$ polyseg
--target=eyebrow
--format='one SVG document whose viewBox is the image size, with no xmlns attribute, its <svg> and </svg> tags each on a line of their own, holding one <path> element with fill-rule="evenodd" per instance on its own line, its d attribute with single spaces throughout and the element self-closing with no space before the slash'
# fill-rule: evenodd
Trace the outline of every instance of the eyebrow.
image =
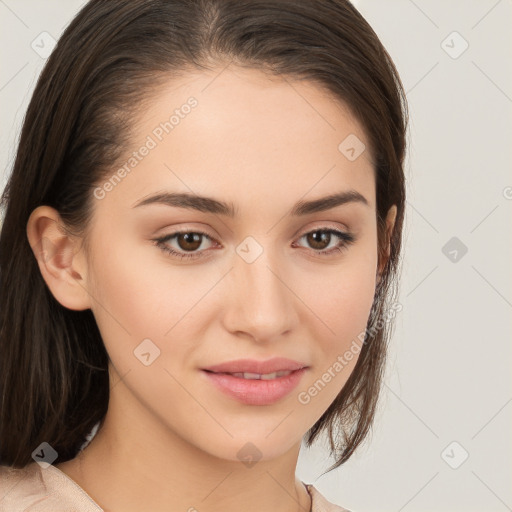
<svg viewBox="0 0 512 512">
<path fill-rule="evenodd" d="M 195 210 L 202 212 L 222 215 L 234 218 L 238 210 L 232 202 L 228 203 L 209 197 L 186 193 L 172 193 L 164 192 L 152 195 L 141 200 L 135 203 L 132 207 L 133 208 L 154 204 L 160 204 L 169 206 Z M 299 200 L 293 207 L 291 211 L 291 216 L 301 216 L 324 211 L 349 203 L 359 203 L 369 206 L 367 199 L 361 194 L 354 190 L 348 190 L 317 199 L 308 201 Z"/>
</svg>

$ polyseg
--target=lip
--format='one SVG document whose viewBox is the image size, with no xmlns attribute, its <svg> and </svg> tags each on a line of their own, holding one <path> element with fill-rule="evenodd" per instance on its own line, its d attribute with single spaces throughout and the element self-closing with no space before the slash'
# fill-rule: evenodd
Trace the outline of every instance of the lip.
<svg viewBox="0 0 512 512">
<path fill-rule="evenodd" d="M 298 386 L 308 366 L 299 362 L 283 358 L 275 358 L 265 361 L 250 360 L 246 359 L 227 362 L 204 369 L 201 372 L 211 384 L 231 398 L 248 405 L 270 405 L 277 402 L 286 396 Z M 248 379 L 227 374 L 231 373 L 248 373 L 267 374 L 283 370 L 292 372 L 288 375 L 268 380 L 256 379 Z"/>
<path fill-rule="evenodd" d="M 250 405 L 270 405 L 282 399 L 298 386 L 303 374 L 307 371 L 305 367 L 301 369 L 293 371 L 288 375 L 269 380 L 250 379 L 246 379 L 223 373 L 214 373 L 203 370 L 202 372 L 211 383 L 228 396 L 240 402 Z"/>
<path fill-rule="evenodd" d="M 289 359 L 280 357 L 276 357 L 264 361 L 260 361 L 251 359 L 242 359 L 230 361 L 205 368 L 203 369 L 206 370 L 217 373 L 240 373 L 244 372 L 262 374 L 267 374 L 283 370 L 290 371 L 299 370 L 308 366 L 304 363 Z"/>
</svg>

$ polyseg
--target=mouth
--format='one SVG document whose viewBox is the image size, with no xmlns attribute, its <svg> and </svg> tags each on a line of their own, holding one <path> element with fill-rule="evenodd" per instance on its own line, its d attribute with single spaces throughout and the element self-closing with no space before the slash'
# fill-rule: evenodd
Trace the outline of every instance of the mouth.
<svg viewBox="0 0 512 512">
<path fill-rule="evenodd" d="M 275 372 L 263 374 L 254 373 L 246 372 L 214 372 L 210 370 L 204 370 L 210 373 L 215 373 L 219 375 L 230 375 L 234 377 L 246 379 L 251 380 L 271 380 L 289 375 L 294 371 L 290 370 L 282 370 Z"/>
<path fill-rule="evenodd" d="M 242 359 L 229 361 L 204 368 L 204 370 L 216 373 L 240 374 L 240 377 L 257 379 L 261 376 L 271 378 L 277 378 L 273 374 L 284 372 L 290 372 L 307 367 L 305 363 L 282 357 L 276 357 L 266 360 Z"/>
<path fill-rule="evenodd" d="M 206 378 L 208 382 L 213 385 L 215 389 L 231 399 L 246 405 L 271 405 L 285 399 L 299 384 L 304 374 L 307 370 L 307 366 L 296 370 L 282 370 L 269 373 L 237 372 L 216 372 L 209 370 L 202 370 L 201 372 Z"/>
</svg>

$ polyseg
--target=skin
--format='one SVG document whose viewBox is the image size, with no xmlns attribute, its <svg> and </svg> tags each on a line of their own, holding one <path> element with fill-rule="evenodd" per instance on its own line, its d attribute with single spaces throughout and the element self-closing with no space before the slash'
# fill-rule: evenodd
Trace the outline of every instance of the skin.
<svg viewBox="0 0 512 512">
<path fill-rule="evenodd" d="M 76 459 L 56 465 L 107 511 L 173 510 L 290 512 L 310 509 L 310 498 L 295 472 L 302 437 L 335 399 L 355 366 L 357 355 L 307 404 L 299 403 L 298 394 L 314 384 L 366 327 L 378 278 L 375 178 L 368 149 L 352 162 L 337 149 L 340 142 L 353 132 L 366 144 L 366 137 L 359 123 L 342 104 L 314 84 L 268 77 L 259 71 L 234 68 L 185 75 L 154 95 L 134 129 L 133 147 L 127 148 L 127 158 L 142 145 L 155 128 L 193 95 L 199 103 L 105 198 L 96 200 L 87 254 L 79 239 L 64 232 L 57 211 L 45 205 L 33 211 L 26 228 L 32 247 L 45 238 L 52 248 L 52 258 L 38 259 L 42 275 L 57 301 L 72 310 L 92 309 L 110 358 L 110 404 L 102 429 Z M 199 368 L 238 358 L 267 359 L 278 355 L 305 362 L 309 367 L 297 388 L 275 404 L 260 406 L 243 404 L 224 395 L 205 380 Z M 236 204 L 236 218 L 163 205 L 131 208 L 138 200 L 163 190 L 200 194 Z M 195 253 L 203 251 L 203 257 L 182 261 L 163 252 L 151 240 L 184 228 L 208 233 Z M 317 199 L 350 188 L 365 196 L 369 205 L 353 202 L 294 219 L 288 214 L 296 201 Z M 357 239 L 340 252 L 319 256 L 318 250 L 341 245 L 335 235 L 321 247 L 303 235 L 326 227 L 351 232 Z M 234 251 L 248 235 L 256 239 L 264 252 L 250 264 Z M 160 349 L 160 355 L 147 367 L 134 356 L 134 350 L 147 337 Z M 249 441 L 261 451 L 261 459 L 248 468 L 236 454 Z M 175 238 L 166 243 L 183 254 L 187 245 Z M 396 207 L 390 208 L 387 220 L 389 232 L 393 229 Z"/>
</svg>

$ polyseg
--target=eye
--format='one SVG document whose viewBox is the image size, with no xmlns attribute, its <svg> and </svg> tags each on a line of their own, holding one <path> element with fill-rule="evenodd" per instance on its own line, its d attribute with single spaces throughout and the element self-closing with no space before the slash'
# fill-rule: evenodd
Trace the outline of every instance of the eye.
<svg viewBox="0 0 512 512">
<path fill-rule="evenodd" d="M 307 243 L 311 246 L 316 253 L 322 255 L 332 254 L 341 252 L 355 241 L 355 236 L 349 233 L 330 228 L 323 228 L 321 229 L 317 229 L 304 234 L 298 240 L 306 239 Z M 329 248 L 332 242 L 336 242 L 336 238 L 339 241 L 334 246 Z"/>
<path fill-rule="evenodd" d="M 165 252 L 170 254 L 175 257 L 182 259 L 198 258 L 201 257 L 204 250 L 199 252 L 197 251 L 202 245 L 203 239 L 206 238 L 212 241 L 212 238 L 207 234 L 203 232 L 193 231 L 188 230 L 173 233 L 157 239 L 153 240 L 157 246 Z M 170 246 L 169 246 L 168 242 L 174 239 L 178 245 L 177 250 Z"/>
<path fill-rule="evenodd" d="M 203 253 L 207 251 L 203 246 L 204 239 L 213 240 L 207 233 L 196 231 L 185 230 L 176 232 L 154 240 L 153 241 L 160 249 L 174 257 L 181 259 L 194 259 L 204 257 Z M 312 249 L 314 253 L 322 255 L 329 255 L 341 252 L 355 241 L 355 236 L 350 233 L 341 231 L 331 228 L 324 228 L 311 231 L 302 235 L 299 240 L 305 239 Z M 168 244 L 172 241 L 176 243 L 176 248 Z M 334 246 L 328 247 L 334 242 Z"/>
</svg>

